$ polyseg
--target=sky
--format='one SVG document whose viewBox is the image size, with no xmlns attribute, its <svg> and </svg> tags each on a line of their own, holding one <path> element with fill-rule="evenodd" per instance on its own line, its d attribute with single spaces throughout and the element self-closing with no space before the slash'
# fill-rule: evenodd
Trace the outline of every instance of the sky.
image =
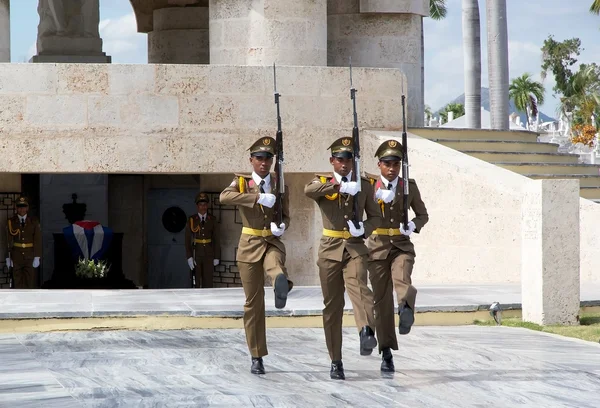
<svg viewBox="0 0 600 408">
<path fill-rule="evenodd" d="M 592 0 L 507 0 L 509 51 L 509 78 L 515 78 L 526 72 L 531 73 L 536 80 L 541 81 L 541 48 L 545 39 L 551 34 L 559 41 L 575 37 L 580 38 L 583 50 L 577 61 L 585 63 L 600 62 L 600 17 L 590 14 L 588 10 Z M 461 8 L 461 0 L 447 0 L 448 12 L 447 18 L 439 22 L 425 17 L 424 29 L 425 43 L 425 103 L 435 111 L 464 92 Z M 103 41 L 103 51 L 112 57 L 113 63 L 147 63 L 147 34 L 137 33 L 134 15 L 129 0 L 100 0 L 100 31 Z M 35 53 L 35 43 L 39 17 L 37 11 L 38 0 L 12 0 L 11 5 L 11 62 L 27 62 Z M 481 22 L 482 87 L 488 87 L 486 16 L 485 0 L 479 0 L 479 6 Z M 546 89 L 545 102 L 539 109 L 550 116 L 556 117 L 558 102 L 553 96 L 554 79 L 549 75 L 543 82 Z"/>
</svg>

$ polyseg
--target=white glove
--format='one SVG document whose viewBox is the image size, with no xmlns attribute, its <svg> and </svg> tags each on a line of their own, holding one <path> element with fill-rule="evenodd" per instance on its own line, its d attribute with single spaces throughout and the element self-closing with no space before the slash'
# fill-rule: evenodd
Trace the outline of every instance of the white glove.
<svg viewBox="0 0 600 408">
<path fill-rule="evenodd" d="M 39 267 L 40 263 L 40 257 L 34 257 L 33 264 L 32 263 L 33 268 L 35 268 Z"/>
<path fill-rule="evenodd" d="M 218 260 L 220 259 L 213 259 L 213 265 L 216 266 L 218 265 L 220 261 Z"/>
<path fill-rule="evenodd" d="M 259 196 L 257 203 L 265 206 L 269 208 L 273 207 L 275 203 L 276 199 L 275 195 L 267 193 L 260 193 Z"/>
<path fill-rule="evenodd" d="M 402 222 L 400 226 L 400 231 L 403 235 L 408 236 L 410 236 L 414 231 L 416 228 L 416 227 L 413 221 L 410 221 L 408 224 L 408 231 L 404 230 L 404 225 Z"/>
<path fill-rule="evenodd" d="M 271 230 L 273 234 L 274 235 L 278 237 L 282 235 L 283 235 L 285 228 L 285 223 L 282 223 L 278 229 L 277 225 L 273 222 L 271 222 Z"/>
<path fill-rule="evenodd" d="M 363 221 L 359 222 L 360 227 L 361 228 L 357 230 L 354 225 L 354 223 L 350 220 L 348 221 L 347 222 L 349 227 L 350 233 L 352 236 L 357 237 L 362 236 L 364 233 Z"/>
<path fill-rule="evenodd" d="M 13 266 L 12 261 L 10 258 L 6 258 L 6 263 L 7 267 L 11 267 Z"/>
<path fill-rule="evenodd" d="M 353 196 L 358 193 L 359 187 L 358 182 L 354 182 L 350 181 L 351 182 L 342 182 L 341 181 L 339 190 L 340 192 L 345 194 L 349 194 Z"/>
<path fill-rule="evenodd" d="M 196 264 L 195 259 L 194 261 L 193 257 L 191 257 L 187 259 L 188 263 L 188 264 L 191 270 L 193 270 Z"/>
<path fill-rule="evenodd" d="M 376 192 L 376 198 L 378 199 L 382 199 L 384 203 L 388 203 L 392 201 L 393 201 L 395 195 L 394 191 L 390 190 L 386 190 L 378 189 Z"/>
</svg>

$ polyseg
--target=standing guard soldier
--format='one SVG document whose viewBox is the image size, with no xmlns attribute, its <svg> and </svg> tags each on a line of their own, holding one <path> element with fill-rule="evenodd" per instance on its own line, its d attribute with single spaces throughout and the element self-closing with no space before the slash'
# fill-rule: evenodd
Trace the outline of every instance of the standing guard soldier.
<svg viewBox="0 0 600 408">
<path fill-rule="evenodd" d="M 42 236 L 40 222 L 36 217 L 28 215 L 29 206 L 26 197 L 21 197 L 17 200 L 16 207 L 16 213 L 7 221 L 8 241 L 8 246 L 10 252 L 7 256 L 6 262 L 8 267 L 13 267 L 14 283 L 15 289 L 33 289 L 37 287 L 38 280 L 36 268 L 40 266 L 40 260 L 42 252 Z"/>
<path fill-rule="evenodd" d="M 377 344 L 374 330 L 375 326 L 373 293 L 367 285 L 367 273 L 368 251 L 364 241 L 381 223 L 381 215 L 374 199 L 372 186 L 366 178 L 358 177 L 362 191 L 358 192 L 358 182 L 350 182 L 353 168 L 353 145 L 351 138 L 345 137 L 337 140 L 330 146 L 331 152 L 330 162 L 334 170 L 333 174 L 318 174 L 305 188 L 305 194 L 316 202 L 321 211 L 324 230 L 321 238 L 317 262 L 324 303 L 323 320 L 326 342 L 331 360 L 330 377 L 334 379 L 345 379 L 342 361 L 342 324 L 344 303 L 344 292 L 346 288 L 353 307 L 355 321 L 359 332 L 361 355 L 370 355 Z M 358 230 L 354 227 L 353 200 L 359 200 L 358 208 L 360 219 L 365 211 L 367 217 Z"/>
<path fill-rule="evenodd" d="M 272 193 L 278 190 L 274 178 L 270 173 L 275 153 L 275 139 L 266 136 L 257 140 L 250 148 L 250 163 L 253 168 L 252 174 L 236 174 L 233 183 L 220 194 L 220 203 L 227 205 L 238 205 L 243 225 L 236 258 L 246 299 L 244 307 L 244 324 L 247 343 L 252 359 L 251 374 L 265 374 L 262 357 L 268 355 L 266 337 L 264 291 L 264 272 L 271 278 L 274 289 L 275 307 L 279 309 L 285 307 L 288 293 L 293 288 L 293 282 L 289 280 L 285 265 L 286 249 L 280 238 L 290 224 L 288 187 L 285 188 L 285 194 L 282 201 L 283 223 L 277 226 L 274 221 L 276 196 Z"/>
<path fill-rule="evenodd" d="M 219 232 L 216 217 L 208 213 L 209 198 L 207 194 L 201 192 L 196 195 L 195 200 L 198 212 L 189 217 L 185 232 L 185 240 L 186 254 L 189 267 L 195 274 L 196 288 L 213 288 L 213 283 L 214 267 L 219 264 L 221 255 L 220 240 Z"/>
<path fill-rule="evenodd" d="M 394 140 L 388 140 L 380 145 L 375 155 L 379 160 L 380 175 L 367 174 L 374 188 L 383 222 L 380 228 L 376 229 L 367 241 L 369 252 L 369 273 L 374 295 L 377 337 L 379 341 L 379 350 L 382 355 L 381 372 L 395 372 L 391 349 L 398 350 L 398 345 L 394 327 L 394 308 L 393 289 L 395 289 L 398 303 L 399 325 L 399 334 L 404 335 L 409 333 L 414 322 L 414 314 L 417 289 L 412 285 L 411 277 L 416 255 L 410 236 L 413 232 L 418 233 L 429 220 L 427 210 L 414 179 L 409 179 L 409 189 L 408 204 L 415 213 L 415 217 L 408 225 L 408 231 L 404 231 L 403 218 L 403 182 L 399 175 L 402 157 L 402 144 Z"/>
</svg>

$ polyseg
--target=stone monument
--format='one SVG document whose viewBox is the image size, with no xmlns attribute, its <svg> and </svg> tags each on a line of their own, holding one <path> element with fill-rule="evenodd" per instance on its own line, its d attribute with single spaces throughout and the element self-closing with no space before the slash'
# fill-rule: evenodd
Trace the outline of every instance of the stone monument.
<svg viewBox="0 0 600 408">
<path fill-rule="evenodd" d="M 111 63 L 111 57 L 102 52 L 102 40 L 99 34 L 99 0 L 39 0 L 38 9 L 40 20 L 38 27 L 37 50 L 37 55 L 31 58 L 31 62 L 93 63 Z"/>
</svg>

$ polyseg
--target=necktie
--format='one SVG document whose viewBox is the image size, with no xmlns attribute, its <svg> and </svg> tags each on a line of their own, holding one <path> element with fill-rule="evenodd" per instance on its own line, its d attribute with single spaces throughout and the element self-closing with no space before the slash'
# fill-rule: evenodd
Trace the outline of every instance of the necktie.
<svg viewBox="0 0 600 408">
<path fill-rule="evenodd" d="M 25 221 L 22 217 L 21 219 L 21 228 L 24 229 L 25 227 Z"/>
<path fill-rule="evenodd" d="M 205 222 L 205 216 L 202 216 L 201 219 L 201 223 L 204 224 Z"/>
<path fill-rule="evenodd" d="M 347 182 L 347 177 L 343 176 L 341 179 L 342 182 Z"/>
<path fill-rule="evenodd" d="M 390 190 L 394 189 L 393 188 L 393 187 L 392 183 L 389 183 L 388 188 Z"/>
<path fill-rule="evenodd" d="M 260 192 L 263 193 L 265 193 L 265 191 L 263 187 L 263 186 L 265 183 L 264 179 L 263 181 L 262 179 L 259 185 L 260 187 Z"/>
</svg>

